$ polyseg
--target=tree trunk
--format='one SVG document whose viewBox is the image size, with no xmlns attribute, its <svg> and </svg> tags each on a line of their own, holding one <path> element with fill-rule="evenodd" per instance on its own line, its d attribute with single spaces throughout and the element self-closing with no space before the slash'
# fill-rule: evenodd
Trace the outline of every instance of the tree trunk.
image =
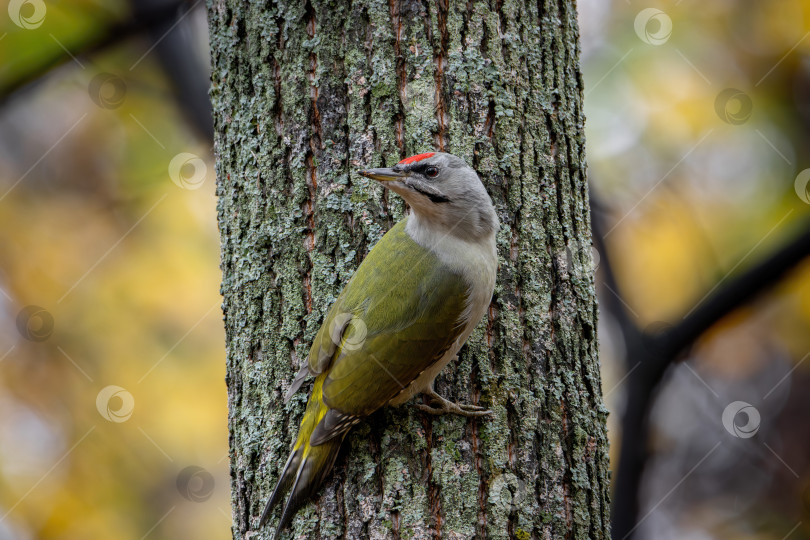
<svg viewBox="0 0 810 540">
<path fill-rule="evenodd" d="M 265 530 L 256 531 L 260 512 L 286 460 L 305 406 L 304 393 L 285 405 L 281 399 L 302 362 L 328 308 L 370 248 L 407 211 L 401 199 L 355 173 L 359 167 L 389 166 L 409 155 L 437 149 L 460 155 L 480 173 L 500 216 L 498 285 L 486 320 L 475 331 L 459 357 L 437 380 L 437 391 L 450 399 L 484 404 L 496 413 L 491 420 L 428 416 L 409 405 L 381 410 L 353 429 L 320 496 L 298 514 L 291 527 L 295 538 L 608 538 L 609 514 L 607 441 L 595 336 L 597 313 L 592 271 L 576 11 L 572 0 L 424 1 L 407 0 L 287 1 L 248 4 L 239 0 L 209 0 L 218 186 L 229 401 L 234 539 L 269 538 L 278 512 Z"/>
</svg>

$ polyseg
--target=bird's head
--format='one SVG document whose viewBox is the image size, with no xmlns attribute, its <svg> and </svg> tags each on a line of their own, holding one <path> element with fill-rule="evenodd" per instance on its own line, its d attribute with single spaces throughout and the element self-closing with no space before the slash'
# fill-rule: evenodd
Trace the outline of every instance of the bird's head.
<svg viewBox="0 0 810 540">
<path fill-rule="evenodd" d="M 425 225 L 435 227 L 441 232 L 448 233 L 467 240 L 477 240 L 491 235 L 498 230 L 498 220 L 491 200 L 476 172 L 461 158 L 447 153 L 431 152 L 406 158 L 391 168 L 379 168 L 360 171 L 361 175 L 378 181 L 388 188 L 402 196 Z"/>
</svg>

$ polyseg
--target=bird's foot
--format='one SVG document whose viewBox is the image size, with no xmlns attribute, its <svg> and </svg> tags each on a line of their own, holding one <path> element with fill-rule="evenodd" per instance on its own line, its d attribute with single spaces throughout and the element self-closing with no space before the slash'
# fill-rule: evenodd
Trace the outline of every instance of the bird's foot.
<svg viewBox="0 0 810 540">
<path fill-rule="evenodd" d="M 418 409 L 433 415 L 451 414 L 455 414 L 467 417 L 482 417 L 491 416 L 493 412 L 477 405 L 456 403 L 445 399 L 434 391 L 431 390 L 424 393 L 430 398 L 431 405 L 423 404 L 415 404 Z"/>
</svg>

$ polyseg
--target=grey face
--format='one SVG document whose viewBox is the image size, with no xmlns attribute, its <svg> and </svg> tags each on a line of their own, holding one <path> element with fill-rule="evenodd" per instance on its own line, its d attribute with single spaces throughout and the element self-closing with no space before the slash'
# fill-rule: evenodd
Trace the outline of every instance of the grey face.
<svg viewBox="0 0 810 540">
<path fill-rule="evenodd" d="M 397 187 L 412 191 L 426 197 L 434 204 L 444 204 L 452 202 L 447 196 L 442 193 L 440 187 L 447 176 L 447 167 L 432 160 L 427 159 L 420 162 L 404 165 L 396 165 L 393 169 L 394 171 L 407 173 L 407 176 L 402 180 L 401 185 Z"/>
<path fill-rule="evenodd" d="M 373 169 L 359 172 L 364 176 L 377 180 L 403 197 L 411 206 L 420 218 L 447 232 L 463 238 L 477 238 L 491 233 L 497 229 L 497 219 L 490 199 L 476 172 L 460 158 L 450 154 L 437 152 L 431 156 L 416 160 L 407 159 L 391 168 Z"/>
</svg>

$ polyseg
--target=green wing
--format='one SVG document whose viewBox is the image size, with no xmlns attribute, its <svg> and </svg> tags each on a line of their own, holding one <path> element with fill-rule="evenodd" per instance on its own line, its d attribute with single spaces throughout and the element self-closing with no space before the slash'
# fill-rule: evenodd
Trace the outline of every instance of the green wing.
<svg viewBox="0 0 810 540">
<path fill-rule="evenodd" d="M 393 227 L 369 253 L 330 310 L 313 343 L 309 358 L 309 372 L 315 374 L 327 373 L 323 386 L 323 398 L 328 407 L 342 413 L 337 419 L 368 415 L 394 398 L 426 369 L 442 357 L 460 335 L 464 327 L 463 315 L 467 306 L 468 288 L 462 277 L 440 262 L 436 256 L 414 242 L 404 230 L 406 219 Z"/>
</svg>

